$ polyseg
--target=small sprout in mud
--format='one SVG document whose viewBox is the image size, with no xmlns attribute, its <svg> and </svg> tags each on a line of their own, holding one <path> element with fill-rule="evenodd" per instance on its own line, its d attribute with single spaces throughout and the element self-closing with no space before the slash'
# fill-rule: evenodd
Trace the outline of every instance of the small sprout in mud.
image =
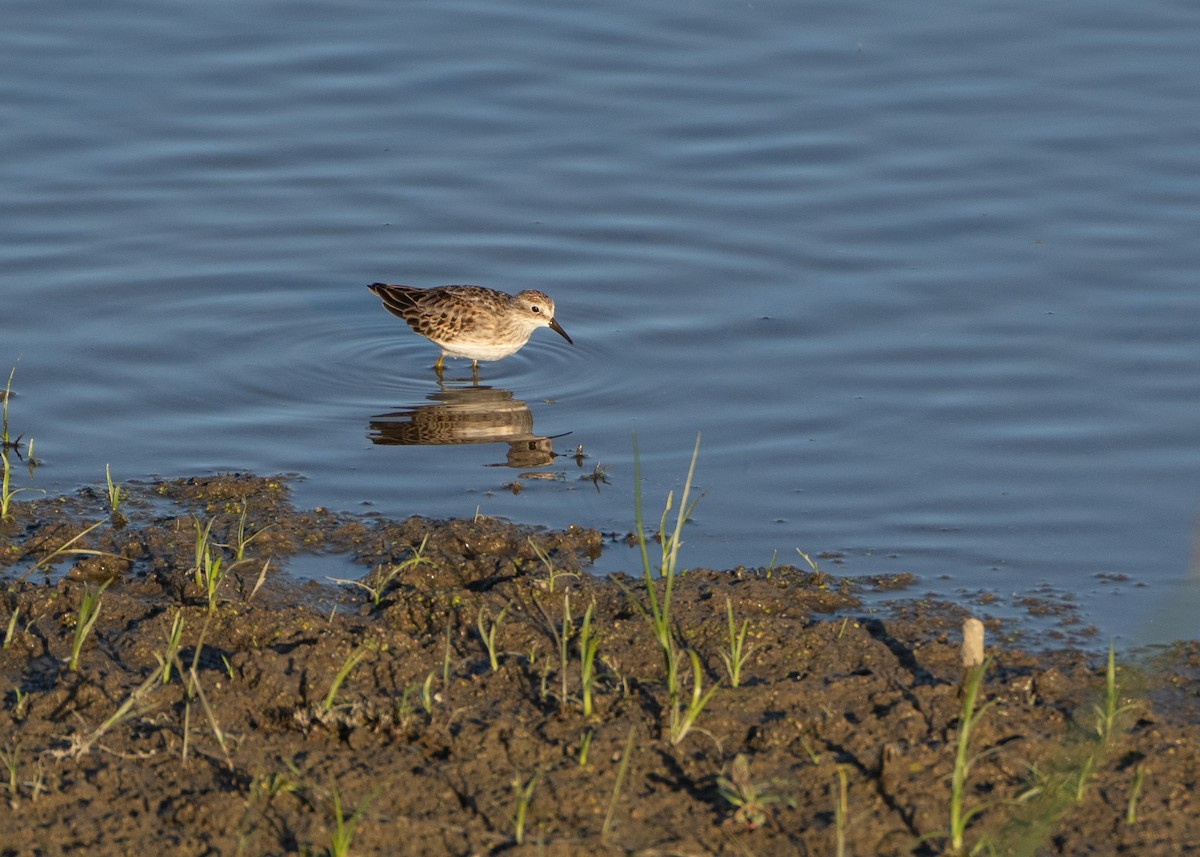
<svg viewBox="0 0 1200 857">
<path fill-rule="evenodd" d="M 570 595 L 566 592 L 564 599 L 561 633 L 557 635 L 560 653 L 560 668 L 559 672 L 561 683 L 560 708 L 565 709 L 567 705 L 568 695 L 568 682 L 569 642 L 574 633 L 574 629 L 570 606 Z"/>
<path fill-rule="evenodd" d="M 802 737 L 801 740 L 801 745 L 810 760 L 814 766 L 819 765 L 824 755 L 815 751 L 808 742 L 807 739 Z"/>
<path fill-rule="evenodd" d="M 0 521 L 9 516 L 9 509 L 13 498 L 24 489 L 10 489 L 11 467 L 8 458 L 8 450 L 4 449 L 0 451 L 0 465 L 2 465 L 2 473 L 0 473 Z"/>
<path fill-rule="evenodd" d="M 401 698 L 395 705 L 393 716 L 393 722 L 399 726 L 401 730 L 407 730 L 409 726 L 415 719 L 417 710 L 413 700 L 414 696 L 419 695 L 420 689 L 417 685 L 409 685 L 404 688 Z"/>
<path fill-rule="evenodd" d="M 740 686 L 741 670 L 748 658 L 752 647 L 747 647 L 745 642 L 748 631 L 749 620 L 744 620 L 739 627 L 735 622 L 731 600 L 727 597 L 726 601 L 727 613 L 728 641 L 728 651 L 722 651 L 720 655 L 726 666 L 732 687 L 736 688 Z"/>
<path fill-rule="evenodd" d="M 429 566 L 433 565 L 432 561 L 427 558 L 424 553 L 428 539 L 427 533 L 419 546 L 409 547 L 413 554 L 401 562 L 390 566 L 386 571 L 381 569 L 373 584 L 363 581 L 335 578 L 326 578 L 339 584 L 356 586 L 366 591 L 370 597 L 373 605 L 378 607 L 384 594 L 393 580 L 408 570 L 424 565 Z"/>
<path fill-rule="evenodd" d="M 377 587 L 363 581 L 358 580 L 326 576 L 325 580 L 341 585 L 357 587 L 367 592 L 370 597 L 373 604 L 378 606 L 382 592 L 382 587 Z"/>
<path fill-rule="evenodd" d="M 94 628 L 100 612 L 103 591 L 111 584 L 110 580 L 105 582 L 96 588 L 85 586 L 77 613 L 71 655 L 68 661 L 68 669 L 75 672 L 78 668 L 79 660 L 84 642 Z"/>
<path fill-rule="evenodd" d="M 20 435 L 14 440 L 10 440 L 9 427 L 9 404 L 11 397 L 11 387 L 16 367 L 15 362 L 10 371 L 2 397 L 2 425 L 0 425 L 0 521 L 8 517 L 12 500 L 16 495 L 34 489 L 11 489 L 11 464 L 9 458 L 10 449 L 20 457 L 19 447 Z"/>
<path fill-rule="evenodd" d="M 210 537 L 215 518 L 210 518 L 202 527 L 199 519 L 193 516 L 192 520 L 195 532 L 194 549 L 193 580 L 196 586 L 202 589 L 205 588 L 204 571 L 205 556 L 210 550 Z"/>
<path fill-rule="evenodd" d="M 336 674 L 326 695 L 321 705 L 321 709 L 326 712 L 331 710 L 341 686 L 355 667 L 371 653 L 371 647 L 365 644 L 359 646 L 349 654 Z"/>
<path fill-rule="evenodd" d="M 620 662 L 610 657 L 605 657 L 600 659 L 611 676 L 620 683 L 623 699 L 629 698 L 630 694 L 630 686 L 628 676 L 622 673 Z"/>
<path fill-rule="evenodd" d="M 67 748 L 51 751 L 51 755 L 56 758 L 68 758 L 77 759 L 87 754 L 91 749 L 109 730 L 133 716 L 136 707 L 141 701 L 160 680 L 161 668 L 153 671 L 138 687 L 133 690 L 110 716 L 87 736 L 77 734 L 70 737 Z M 184 738 L 186 748 L 187 733 L 185 729 Z"/>
<path fill-rule="evenodd" d="M 1142 789 L 1145 775 L 1145 771 L 1142 764 L 1138 764 L 1135 769 L 1134 776 L 1127 804 L 1126 817 L 1126 822 L 1129 826 L 1135 824 L 1137 820 L 1136 812 Z"/>
<path fill-rule="evenodd" d="M 338 788 L 334 787 L 332 791 L 334 829 L 330 834 L 330 857 L 347 857 L 350 852 L 350 846 L 358 825 L 370 804 L 378 794 L 378 788 L 365 797 L 355 808 L 354 812 L 349 819 L 345 818 Z"/>
<path fill-rule="evenodd" d="M 702 691 L 702 671 L 699 658 L 694 650 L 689 649 L 685 652 L 690 658 L 693 669 L 693 680 L 691 697 L 685 705 L 673 694 L 668 706 L 670 744 L 678 746 L 693 727 L 700 714 L 719 687 L 719 681 L 706 691 Z"/>
<path fill-rule="evenodd" d="M 536 773 L 527 781 L 523 781 L 519 774 L 515 775 L 512 784 L 515 804 L 513 820 L 515 845 L 523 845 L 525 838 L 525 829 L 529 807 L 532 803 L 533 793 L 540 778 L 540 773 Z"/>
<path fill-rule="evenodd" d="M 301 785 L 290 777 L 278 771 L 274 771 L 268 774 L 256 774 L 251 781 L 250 788 L 251 793 L 265 795 L 269 800 L 281 794 L 295 793 L 301 789 Z"/>
<path fill-rule="evenodd" d="M 546 703 L 550 695 L 548 688 L 548 679 L 552 667 L 551 663 L 548 659 L 543 665 L 540 678 L 539 701 L 542 705 Z"/>
<path fill-rule="evenodd" d="M 166 649 L 163 655 L 155 654 L 162 672 L 162 683 L 167 685 L 170 681 L 172 664 L 176 661 L 181 644 L 181 637 L 184 625 L 183 611 L 179 608 L 176 612 L 170 628 L 166 633 Z"/>
<path fill-rule="evenodd" d="M 661 561 L 659 565 L 659 578 L 667 581 L 678 574 L 679 547 L 683 545 L 683 525 L 691 519 L 691 515 L 700 501 L 698 497 L 689 503 L 688 499 L 691 494 L 691 485 L 696 473 L 696 461 L 700 455 L 700 436 L 697 432 L 695 446 L 691 451 L 691 460 L 679 499 L 679 507 L 671 534 L 667 532 L 667 517 L 671 515 L 674 492 L 668 490 L 666 502 L 662 507 L 662 516 L 659 522 L 659 543 L 661 547 Z M 634 515 L 637 528 L 637 544 L 642 550 L 642 573 L 649 571 L 649 563 L 644 555 L 646 551 L 646 536 L 641 520 L 641 491 L 636 491 L 634 496 L 635 506 Z M 635 438 L 634 449 L 634 458 L 640 470 L 641 466 Z"/>
<path fill-rule="evenodd" d="M 1031 802 L 1036 798 L 1044 796 L 1051 791 L 1054 785 L 1047 774 L 1041 770 L 1037 763 L 1027 763 L 1026 787 L 1019 792 L 1014 799 L 1014 804 L 1022 804 Z"/>
<path fill-rule="evenodd" d="M 587 456 L 584 451 L 584 447 L 581 442 L 577 447 L 573 457 L 575 458 L 577 467 L 582 468 L 583 464 L 583 461 Z"/>
<path fill-rule="evenodd" d="M 1081 802 L 1085 795 L 1087 787 L 1092 776 L 1095 772 L 1098 761 L 1098 754 L 1092 753 L 1087 755 L 1083 762 L 1081 767 L 1075 772 L 1074 782 L 1075 786 L 1074 795 L 1075 802 Z"/>
<path fill-rule="evenodd" d="M 110 510 L 115 516 L 119 511 L 120 503 L 122 495 L 122 486 L 118 483 L 114 483 L 111 476 L 110 465 L 106 463 L 105 473 L 106 477 L 107 497 Z"/>
<path fill-rule="evenodd" d="M 75 548 L 71 546 L 103 524 L 103 521 L 99 521 L 86 528 L 40 559 L 29 569 L 21 575 L 21 579 L 42 567 L 47 566 L 63 556 L 71 555 L 106 556 L 115 557 L 116 555 L 103 551 L 84 548 Z"/>
<path fill-rule="evenodd" d="M 241 503 L 239 518 L 233 545 L 220 545 L 233 551 L 233 559 L 235 564 L 244 562 L 246 549 L 252 541 L 265 533 L 273 525 L 268 525 L 247 537 L 246 530 L 248 507 L 244 498 Z"/>
<path fill-rule="evenodd" d="M 847 628 L 850 620 L 849 617 L 845 617 L 840 625 L 839 630 L 837 635 L 837 639 L 840 640 L 843 638 Z"/>
<path fill-rule="evenodd" d="M 10 805 L 14 809 L 16 808 L 18 791 L 18 773 L 20 766 L 20 741 L 6 744 L 4 749 L 0 750 L 0 763 L 7 773 L 7 781 L 5 785 L 10 795 Z"/>
<path fill-rule="evenodd" d="M 183 739 L 181 751 L 181 765 L 186 767 L 188 762 L 190 742 L 191 703 L 195 699 L 199 699 L 211 730 L 221 749 L 228 769 L 233 771 L 233 764 L 224 732 L 219 726 L 215 714 L 206 697 L 199 676 L 199 664 L 204 648 L 204 641 L 213 618 L 211 612 L 206 619 L 195 645 L 190 665 L 186 670 L 177 653 L 172 660 L 181 677 L 187 677 L 183 687 L 184 707 Z M 138 697 L 161 679 L 161 671 L 155 671 L 137 691 L 127 700 L 126 705 L 131 710 Z M 122 718 L 130 715 L 119 710 L 117 715 L 110 719 L 110 723 L 115 723 L 119 714 Z"/>
<path fill-rule="evenodd" d="M 1115 650 L 1113 644 L 1110 643 L 1106 668 L 1105 695 L 1102 704 L 1094 704 L 1093 709 L 1095 720 L 1095 731 L 1100 742 L 1106 746 L 1111 740 L 1119 719 L 1128 712 L 1138 708 L 1139 704 L 1135 702 L 1120 706 L 1120 690 L 1116 678 Z"/>
<path fill-rule="evenodd" d="M 547 571 L 547 578 L 543 581 L 546 591 L 553 593 L 556 581 L 560 578 L 567 577 L 579 578 L 580 574 L 567 571 L 559 571 L 555 566 L 546 552 L 541 548 L 531 538 L 527 541 L 535 554 L 545 567 Z"/>
<path fill-rule="evenodd" d="M 588 759 L 588 755 L 592 741 L 594 737 L 594 729 L 588 729 L 581 735 L 578 757 L 578 765 L 581 767 L 586 767 Z"/>
<path fill-rule="evenodd" d="M 828 574 L 820 569 L 815 561 L 806 553 L 799 548 L 796 548 L 796 552 L 803 558 L 810 568 L 813 576 L 813 581 L 819 589 L 827 589 Z"/>
<path fill-rule="evenodd" d="M 846 820 L 848 811 L 847 778 L 847 769 L 845 765 L 839 764 L 836 768 L 838 780 L 838 790 L 835 802 L 835 857 L 845 857 Z"/>
<path fill-rule="evenodd" d="M 213 551 L 211 545 L 205 545 L 200 572 L 200 584 L 208 605 L 209 612 L 214 611 L 219 601 L 219 590 L 228 573 L 229 567 L 224 564 L 224 556 L 218 551 Z"/>
<path fill-rule="evenodd" d="M 448 688 L 449 682 L 452 651 L 452 637 L 451 639 L 453 619 L 452 615 L 448 615 L 445 633 L 445 640 L 443 661 L 442 668 L 442 685 L 443 689 Z"/>
<path fill-rule="evenodd" d="M 29 692 L 24 692 L 18 687 L 14 687 L 13 692 L 14 696 L 13 719 L 19 722 L 25 718 L 30 698 Z"/>
<path fill-rule="evenodd" d="M 421 698 L 422 706 L 427 716 L 432 716 L 435 697 L 432 691 L 432 685 L 435 673 L 431 671 L 427 676 L 422 686 L 421 693 Z"/>
<path fill-rule="evenodd" d="M 199 654 L 204 645 L 200 641 L 197 645 L 192 662 L 187 672 L 188 679 L 185 689 L 185 733 L 184 750 L 181 764 L 186 765 L 187 740 L 188 738 L 187 725 L 190 721 L 190 706 L 192 698 L 198 698 L 208 721 L 210 729 L 222 750 L 228 770 L 232 771 L 234 767 L 224 732 L 220 727 L 215 714 L 206 697 L 198 673 Z M 183 670 L 182 663 L 176 657 L 176 666 L 182 676 Z M 207 631 L 207 624 L 201 636 L 201 640 Z"/>
<path fill-rule="evenodd" d="M 29 783 L 30 787 L 32 800 L 36 801 L 41 794 L 47 791 L 45 783 L 45 771 L 40 760 L 37 764 L 37 770 L 32 781 Z"/>
<path fill-rule="evenodd" d="M 768 805 L 779 803 L 795 806 L 794 800 L 775 791 L 782 781 L 772 780 L 755 781 L 751 776 L 748 757 L 743 754 L 736 754 L 728 777 L 722 775 L 717 778 L 718 793 L 736 809 L 732 817 L 735 822 L 752 830 L 763 826 L 769 818 Z"/>
<path fill-rule="evenodd" d="M 6 629 L 1 648 L 8 649 L 12 642 L 15 632 L 20 610 L 19 606 L 14 608 L 7 624 Z"/>
<path fill-rule="evenodd" d="M 627 775 L 634 748 L 636 735 L 636 726 L 631 726 L 623 749 L 606 816 L 601 829 L 601 839 L 606 840 L 610 834 L 614 820 L 616 808 L 625 779 Z"/>
<path fill-rule="evenodd" d="M 592 627 L 592 618 L 595 602 L 593 601 L 585 611 L 579 635 L 579 648 L 581 673 L 581 689 L 583 713 L 585 717 L 591 717 L 593 710 L 593 690 L 596 676 L 595 661 L 599 641 Z"/>
<path fill-rule="evenodd" d="M 499 627 L 508 610 L 508 606 L 505 606 L 493 621 L 489 623 L 485 620 L 486 607 L 481 607 L 477 616 L 476 626 L 482 641 L 487 651 L 491 670 L 495 673 L 499 668 L 498 653 L 496 647 L 496 636 Z"/>
<path fill-rule="evenodd" d="M 244 587 L 239 579 L 239 591 L 244 597 L 244 601 L 248 602 L 253 599 L 264 583 L 271 563 L 271 558 L 268 558 L 263 564 L 253 586 L 247 595 L 245 592 Z"/>
</svg>

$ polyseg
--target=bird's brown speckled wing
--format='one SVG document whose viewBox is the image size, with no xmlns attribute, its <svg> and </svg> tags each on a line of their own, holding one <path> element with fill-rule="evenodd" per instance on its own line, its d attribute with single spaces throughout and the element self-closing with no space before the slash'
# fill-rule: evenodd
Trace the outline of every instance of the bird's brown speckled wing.
<svg viewBox="0 0 1200 857">
<path fill-rule="evenodd" d="M 504 301 L 507 296 L 493 290 L 475 286 L 459 286 L 424 288 L 376 283 L 368 287 L 382 300 L 385 309 L 406 322 L 414 332 L 436 342 L 453 340 L 475 319 L 481 304 Z"/>
</svg>

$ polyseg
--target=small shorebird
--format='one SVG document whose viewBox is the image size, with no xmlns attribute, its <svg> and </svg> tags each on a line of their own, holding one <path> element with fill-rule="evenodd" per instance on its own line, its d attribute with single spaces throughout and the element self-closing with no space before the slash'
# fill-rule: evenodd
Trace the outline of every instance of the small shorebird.
<svg viewBox="0 0 1200 857">
<path fill-rule="evenodd" d="M 533 331 L 539 327 L 550 327 L 573 345 L 572 340 L 554 318 L 555 307 L 552 299 L 542 291 L 528 290 L 512 295 L 499 291 L 472 285 L 455 285 L 427 288 L 375 283 L 368 288 L 381 298 L 385 309 L 405 321 L 414 332 L 428 339 L 442 350 L 434 368 L 441 377 L 445 356 L 472 359 L 472 373 L 477 373 L 478 360 L 495 361 L 512 355 L 525 345 Z"/>
</svg>

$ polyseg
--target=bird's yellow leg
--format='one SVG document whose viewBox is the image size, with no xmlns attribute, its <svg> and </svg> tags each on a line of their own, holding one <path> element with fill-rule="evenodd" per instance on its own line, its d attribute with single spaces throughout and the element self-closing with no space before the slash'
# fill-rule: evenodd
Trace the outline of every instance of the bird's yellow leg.
<svg viewBox="0 0 1200 857">
<path fill-rule="evenodd" d="M 443 365 L 445 354 L 441 353 L 434 367 L 438 375 L 441 376 L 443 372 Z"/>
</svg>

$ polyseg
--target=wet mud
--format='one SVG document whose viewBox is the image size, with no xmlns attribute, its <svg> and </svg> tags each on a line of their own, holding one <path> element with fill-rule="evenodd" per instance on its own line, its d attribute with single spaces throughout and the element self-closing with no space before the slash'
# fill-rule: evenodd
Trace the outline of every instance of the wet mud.
<svg viewBox="0 0 1200 857">
<path fill-rule="evenodd" d="M 1107 698 L 1104 653 L 1013 642 L 999 621 L 989 621 L 989 659 L 972 709 L 960 659 L 962 609 L 912 598 L 882 612 L 862 599 L 890 581 L 853 581 L 791 567 L 688 572 L 674 581 L 668 617 L 677 678 L 672 694 L 663 648 L 651 629 L 652 604 L 641 576 L 597 579 L 586 572 L 602 541 L 595 530 L 543 531 L 490 520 L 395 520 L 293 508 L 281 480 L 233 474 L 130 487 L 116 516 L 100 491 L 20 503 L 0 532 L 0 855 L 162 854 L 613 855 L 883 855 L 951 853 L 956 783 L 965 851 L 1004 854 L 1180 854 L 1200 851 L 1197 646 L 1163 648 L 1152 661 L 1118 658 L 1119 693 Z M 329 556 L 339 578 L 351 562 L 361 570 L 353 582 L 303 582 L 287 575 L 288 560 L 299 555 Z M 730 612 L 735 642 L 745 628 L 738 685 L 731 678 Z M 591 712 L 584 711 L 589 652 Z"/>
</svg>

